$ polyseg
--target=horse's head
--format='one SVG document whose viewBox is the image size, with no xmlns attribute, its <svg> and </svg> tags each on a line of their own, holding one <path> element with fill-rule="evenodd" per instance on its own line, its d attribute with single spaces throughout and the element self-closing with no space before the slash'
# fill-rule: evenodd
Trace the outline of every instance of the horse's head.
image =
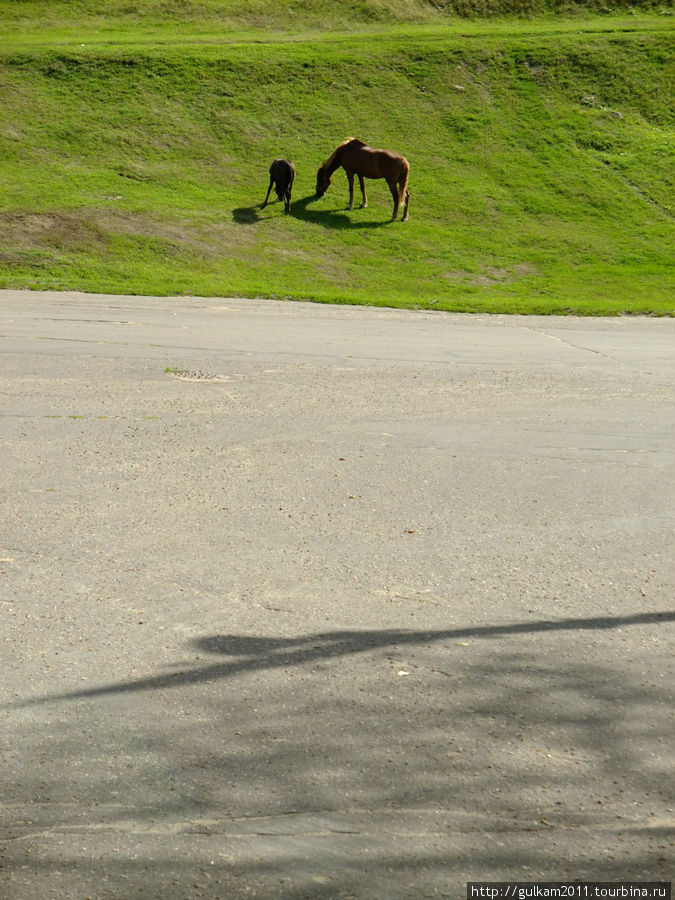
<svg viewBox="0 0 675 900">
<path fill-rule="evenodd" d="M 326 192 L 331 183 L 331 178 L 327 171 L 327 167 L 324 163 L 317 171 L 316 192 L 316 197 L 319 198 L 323 196 Z"/>
</svg>

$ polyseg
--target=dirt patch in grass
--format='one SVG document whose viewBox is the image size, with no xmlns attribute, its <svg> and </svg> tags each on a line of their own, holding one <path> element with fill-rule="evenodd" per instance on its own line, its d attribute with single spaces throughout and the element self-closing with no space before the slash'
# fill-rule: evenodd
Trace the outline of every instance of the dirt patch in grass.
<svg viewBox="0 0 675 900">
<path fill-rule="evenodd" d="M 20 256 L 50 248 L 79 249 L 100 249 L 108 245 L 115 236 L 138 238 L 161 242 L 179 252 L 185 252 L 205 258 L 214 258 L 220 256 L 229 239 L 226 233 L 229 229 L 225 223 L 213 222 L 199 223 L 189 220 L 181 223 L 161 221 L 144 214 L 110 211 L 88 210 L 84 212 L 0 213 L 0 259 L 10 263 Z"/>
<path fill-rule="evenodd" d="M 494 285 L 501 285 L 513 282 L 521 278 L 531 276 L 537 276 L 541 274 L 533 265 L 526 263 L 519 263 L 507 268 L 491 266 L 480 272 L 473 272 L 462 270 L 447 272 L 445 276 L 449 281 L 459 284 L 482 287 L 488 287 Z"/>
<path fill-rule="evenodd" d="M 97 242 L 97 229 L 93 224 L 75 213 L 53 213 L 0 213 L 0 242 L 10 244 L 17 248 L 25 249 L 48 246 L 74 246 Z"/>
</svg>

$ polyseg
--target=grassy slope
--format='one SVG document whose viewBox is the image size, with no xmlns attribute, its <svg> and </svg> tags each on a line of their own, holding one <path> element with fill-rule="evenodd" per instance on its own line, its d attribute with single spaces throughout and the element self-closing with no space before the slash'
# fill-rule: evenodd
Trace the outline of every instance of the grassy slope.
<svg viewBox="0 0 675 900">
<path fill-rule="evenodd" d="M 97 19 L 93 4 L 81 3 L 77 18 L 62 15 L 75 4 L 9 4 L 23 16 L 41 8 L 41 21 L 14 18 L 0 53 L 0 285 L 119 292 L 263 295 L 471 310 L 604 313 L 673 311 L 669 253 L 673 233 L 669 176 L 670 98 L 667 63 L 672 46 L 665 16 L 485 23 L 444 21 L 423 3 L 400 3 L 399 22 L 414 15 L 421 25 L 361 25 L 355 13 L 350 25 L 360 33 L 233 33 L 212 17 L 213 9 L 238 7 L 213 1 L 181 27 L 136 14 L 117 19 Z M 351 134 L 404 153 L 411 162 L 411 221 L 390 226 L 390 202 L 385 183 L 369 183 L 369 209 L 346 212 L 346 181 L 340 172 L 325 199 L 310 203 L 316 168 L 339 140 Z M 258 211 L 267 186 L 267 167 L 275 155 L 290 155 L 298 169 L 292 217 L 282 217 L 279 204 Z M 311 27 L 319 27 L 322 5 L 305 0 Z M 244 8 L 263 19 L 267 4 L 261 0 Z"/>
</svg>

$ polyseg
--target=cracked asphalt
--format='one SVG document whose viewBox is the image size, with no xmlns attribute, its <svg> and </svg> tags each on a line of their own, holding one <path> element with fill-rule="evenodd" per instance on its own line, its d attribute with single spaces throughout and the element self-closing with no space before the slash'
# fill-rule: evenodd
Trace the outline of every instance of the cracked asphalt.
<svg viewBox="0 0 675 900">
<path fill-rule="evenodd" d="M 67 293 L 0 291 L 2 450 L 0 581 L 2 648 L 0 759 L 0 897 L 4 900 L 307 898 L 464 898 L 468 881 L 671 880 L 673 857 L 673 392 L 675 319 L 490 317 L 234 299 L 119 297 Z"/>
</svg>

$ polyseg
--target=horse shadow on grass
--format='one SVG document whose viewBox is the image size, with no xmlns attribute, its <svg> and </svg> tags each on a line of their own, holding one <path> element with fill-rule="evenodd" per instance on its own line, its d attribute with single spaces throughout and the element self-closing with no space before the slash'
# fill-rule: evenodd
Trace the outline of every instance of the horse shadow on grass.
<svg viewBox="0 0 675 900">
<path fill-rule="evenodd" d="M 310 205 L 318 199 L 313 193 L 298 200 L 292 202 L 290 215 L 301 220 L 332 229 L 354 229 L 367 230 L 381 227 L 390 223 L 390 219 L 365 222 L 353 219 L 338 209 L 311 209 Z M 278 217 L 274 212 L 270 215 L 260 215 L 260 205 L 239 207 L 232 210 L 232 217 L 235 223 L 241 225 L 251 225 L 259 222 Z M 269 206 L 278 201 L 270 201 Z"/>
<path fill-rule="evenodd" d="M 313 193 L 291 203 L 291 214 L 297 218 L 333 229 L 348 229 L 352 228 L 362 230 L 379 228 L 390 223 L 390 219 L 375 222 L 371 221 L 366 222 L 353 219 L 342 211 L 337 209 L 325 210 L 311 209 L 310 205 L 319 199 Z"/>
</svg>

